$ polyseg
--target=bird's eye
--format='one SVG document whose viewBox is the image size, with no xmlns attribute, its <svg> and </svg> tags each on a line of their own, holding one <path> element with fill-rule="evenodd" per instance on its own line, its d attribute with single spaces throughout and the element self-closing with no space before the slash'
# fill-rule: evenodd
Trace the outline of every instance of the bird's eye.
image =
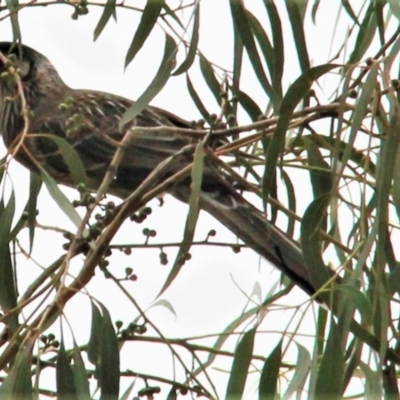
<svg viewBox="0 0 400 400">
<path fill-rule="evenodd" d="M 30 68 L 30 63 L 22 60 L 18 60 L 16 63 L 17 71 L 21 78 L 23 78 L 27 76 L 29 72 Z"/>
</svg>

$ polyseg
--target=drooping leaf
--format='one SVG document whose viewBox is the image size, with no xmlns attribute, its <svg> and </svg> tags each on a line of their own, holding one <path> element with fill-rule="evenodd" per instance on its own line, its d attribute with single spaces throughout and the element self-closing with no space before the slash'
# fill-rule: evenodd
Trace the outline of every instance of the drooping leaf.
<svg viewBox="0 0 400 400">
<path fill-rule="evenodd" d="M 89 341 L 88 346 L 88 358 L 91 363 L 96 366 L 98 363 L 100 358 L 99 351 L 100 353 L 101 340 L 102 320 L 102 316 L 98 308 L 93 301 L 91 303 L 92 316 L 91 323 L 91 332 Z"/>
<path fill-rule="evenodd" d="M 80 226 L 82 222 L 81 218 L 71 203 L 68 199 L 59 188 L 57 184 L 54 180 L 46 171 L 42 169 L 41 174 L 42 179 L 49 193 L 58 206 L 67 216 L 75 225 L 76 227 Z"/>
<path fill-rule="evenodd" d="M 263 366 L 260 379 L 259 390 L 259 400 L 274 400 L 278 393 L 277 392 L 279 373 L 280 368 L 281 364 L 282 352 L 282 342 L 281 340 L 274 349 L 266 360 Z"/>
<path fill-rule="evenodd" d="M 249 57 L 254 71 L 262 86 L 276 108 L 278 106 L 273 88 L 266 75 L 258 53 L 257 47 L 252 33 L 248 18 L 248 13 L 244 5 L 242 0 L 230 0 L 230 5 L 233 22 L 240 35 Z"/>
<path fill-rule="evenodd" d="M 193 14 L 193 26 L 189 50 L 187 54 L 186 58 L 173 74 L 174 75 L 179 75 L 187 71 L 192 65 L 195 59 L 196 54 L 198 45 L 199 37 L 200 15 L 200 2 L 197 2 L 194 9 Z"/>
<path fill-rule="evenodd" d="M 254 340 L 256 331 L 255 329 L 251 329 L 243 335 L 236 349 L 229 379 L 227 387 L 226 396 L 227 399 L 239 399 L 243 398 L 244 390 L 250 364 L 253 352 Z"/>
<path fill-rule="evenodd" d="M 342 389 L 345 363 L 343 349 L 341 349 L 342 338 L 341 333 L 336 323 L 332 317 L 331 322 L 330 331 L 321 362 L 318 374 L 314 396 L 317 398 L 342 399 Z"/>
<path fill-rule="evenodd" d="M 168 80 L 171 74 L 171 72 L 174 68 L 176 63 L 176 55 L 177 47 L 175 41 L 167 33 L 165 44 L 163 57 L 159 68 L 154 78 L 149 86 L 132 106 L 126 111 L 121 119 L 120 124 L 121 128 L 128 122 L 137 116 L 150 102 L 159 92 L 164 86 Z"/>
<path fill-rule="evenodd" d="M 66 353 L 63 341 L 61 341 L 60 347 L 58 353 L 56 365 L 56 377 L 57 395 L 57 399 L 62 400 L 78 400 L 78 394 L 77 389 L 75 385 L 74 376 L 71 366 Z"/>
<path fill-rule="evenodd" d="M 204 78 L 209 88 L 213 94 L 215 99 L 216 99 L 217 104 L 220 105 L 221 97 L 220 98 L 221 90 L 220 84 L 215 76 L 215 74 L 211 64 L 206 58 L 205 56 L 200 53 L 200 68 Z"/>
<path fill-rule="evenodd" d="M 155 25 L 162 9 L 163 9 L 166 0 L 158 0 L 156 1 L 148 0 L 143 11 L 140 22 L 127 53 L 125 61 L 125 67 L 127 67 L 141 48 Z"/>
<path fill-rule="evenodd" d="M 74 342 L 73 353 L 73 357 L 74 363 L 72 367 L 74 377 L 74 381 L 77 391 L 79 400 L 91 400 L 87 371 L 86 371 L 79 347 Z"/>
<path fill-rule="evenodd" d="M 116 19 L 116 0 L 107 0 L 106 4 L 103 9 L 103 12 L 97 25 L 94 31 L 94 39 L 92 40 L 96 41 L 100 35 L 107 24 L 109 20 L 112 16 Z"/>
<path fill-rule="evenodd" d="M 19 1 L 17 0 L 6 0 L 6 4 L 7 8 L 8 9 L 10 14 L 10 18 L 13 35 L 13 43 L 21 43 L 21 33 L 18 16 L 19 17 L 18 13 L 19 9 Z"/>
<path fill-rule="evenodd" d="M 302 388 L 306 380 L 310 370 L 311 361 L 311 357 L 309 351 L 303 346 L 297 343 L 296 343 L 298 351 L 298 356 L 296 361 L 294 374 L 284 395 L 281 400 L 290 400 L 295 392 L 301 391 Z"/>
<path fill-rule="evenodd" d="M 199 212 L 199 201 L 201 193 L 201 188 L 203 176 L 204 158 L 204 141 L 201 141 L 196 148 L 191 176 L 191 192 L 189 202 L 189 209 L 186 221 L 183 235 L 183 239 L 180 246 L 173 266 L 158 296 L 160 296 L 172 283 L 178 275 L 186 260 L 193 241 L 196 226 Z"/>
<path fill-rule="evenodd" d="M 281 104 L 279 117 L 274 135 L 270 142 L 267 152 L 266 157 L 265 167 L 262 185 L 263 197 L 264 199 L 268 198 L 269 193 L 272 187 L 273 182 L 275 178 L 275 168 L 285 145 L 285 140 L 287 131 L 291 117 L 298 103 L 308 94 L 312 84 L 316 80 L 320 77 L 338 66 L 334 64 L 327 64 L 312 68 L 304 73 L 290 86 L 283 99 Z"/>
<path fill-rule="evenodd" d="M 98 376 L 101 393 L 101 400 L 118 400 L 119 393 L 120 373 L 120 365 L 118 341 L 110 315 L 107 309 L 101 305 L 102 315 L 103 313 L 102 320 L 101 339 L 99 353 L 100 358 L 98 366 Z"/>
<path fill-rule="evenodd" d="M 30 345 L 26 345 L 20 348 L 10 371 L 0 387 L 0 399 L 31 400 L 33 399 L 33 390 L 31 376 L 32 346 Z"/>
<path fill-rule="evenodd" d="M 292 30 L 293 37 L 296 47 L 300 68 L 303 73 L 310 69 L 310 58 L 308 52 L 305 35 L 304 28 L 304 22 L 301 13 L 301 9 L 299 4 L 294 1 L 285 2 L 289 17 Z"/>
<path fill-rule="evenodd" d="M 81 159 L 76 151 L 73 146 L 68 143 L 64 138 L 55 135 L 46 134 L 34 135 L 44 137 L 51 140 L 55 142 L 64 161 L 67 165 L 73 179 L 76 185 L 81 183 L 87 186 L 88 182 L 85 170 L 85 168 Z"/>
<path fill-rule="evenodd" d="M 188 75 L 186 80 L 189 93 L 197 108 L 201 114 L 205 121 L 207 121 L 210 126 L 212 122 L 212 121 L 210 117 L 210 113 L 208 112 L 200 98 L 195 89 Z"/>
<path fill-rule="evenodd" d="M 15 196 L 13 190 L 5 208 L 2 201 L 0 205 L 0 287 L 0 306 L 5 311 L 9 311 L 16 307 L 17 303 L 17 289 L 15 285 L 14 272 L 9 245 L 11 230 L 11 226 L 15 212 Z M 14 314 L 15 315 L 10 315 L 7 321 L 11 330 L 12 335 L 18 327 L 18 316 Z"/>
</svg>

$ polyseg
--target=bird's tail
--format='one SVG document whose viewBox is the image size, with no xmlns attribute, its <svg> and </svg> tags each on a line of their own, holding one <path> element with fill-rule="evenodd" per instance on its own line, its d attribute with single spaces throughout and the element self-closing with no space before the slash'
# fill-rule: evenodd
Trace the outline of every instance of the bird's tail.
<svg viewBox="0 0 400 400">
<path fill-rule="evenodd" d="M 306 265 L 301 251 L 298 245 L 278 228 L 267 220 L 262 212 L 245 199 L 231 184 L 221 177 L 215 177 L 218 182 L 213 182 L 215 190 L 202 192 L 199 199 L 200 208 L 208 212 L 232 232 L 248 246 L 270 262 L 287 276 L 297 285 L 310 295 L 315 294 L 318 289 L 312 283 L 309 270 Z M 172 194 L 182 201 L 188 202 L 190 195 L 190 187 L 181 185 L 175 188 Z"/>
</svg>

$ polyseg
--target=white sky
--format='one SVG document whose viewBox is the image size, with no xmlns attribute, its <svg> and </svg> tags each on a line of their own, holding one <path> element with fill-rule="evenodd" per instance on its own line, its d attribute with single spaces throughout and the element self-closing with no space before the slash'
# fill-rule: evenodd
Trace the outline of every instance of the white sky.
<svg viewBox="0 0 400 400">
<path fill-rule="evenodd" d="M 102 12 L 101 8 L 90 7 L 90 13 L 75 21 L 71 19 L 72 7 L 56 5 L 44 8 L 40 7 L 29 8 L 20 13 L 23 43 L 41 52 L 51 60 L 67 84 L 75 88 L 89 88 L 114 93 L 134 100 L 145 90 L 157 70 L 163 49 L 163 34 L 153 34 L 128 69 L 123 72 L 124 58 L 140 15 L 132 11 L 118 10 L 118 23 L 111 22 L 96 43 L 92 42 L 94 28 Z M 249 249 L 236 256 L 229 248 L 205 247 L 193 247 L 191 261 L 185 265 L 172 287 L 161 297 L 171 303 L 176 313 L 176 318 L 166 308 L 156 307 L 147 314 L 167 338 L 220 332 L 245 308 L 254 288 L 261 287 L 262 300 L 281 275 Z M 147 308 L 152 302 L 163 284 L 173 260 L 174 251 L 168 249 L 170 263 L 166 266 L 159 265 L 158 250 L 134 251 L 130 257 L 117 255 L 111 264 L 111 270 L 122 278 L 125 266 L 131 266 L 140 279 L 135 283 L 125 285 L 143 308 Z M 200 47 L 208 59 L 230 69 L 232 44 L 228 1 L 202 0 Z M 115 243 L 143 242 L 142 229 L 146 227 L 157 229 L 157 242 L 180 241 L 188 207 L 169 197 L 162 208 L 154 201 L 152 216 L 141 225 L 127 224 L 115 239 Z M 316 66 L 327 61 L 332 31 L 338 7 L 337 2 L 323 2 L 318 18 L 318 30 L 309 23 L 308 42 Z M 183 75 L 171 79 L 152 104 L 191 120 L 201 117 L 186 90 L 185 79 Z M 161 349 L 152 346 L 136 347 L 129 360 L 123 359 L 122 367 L 163 375 L 172 378 L 173 365 L 168 350 L 163 350 L 164 357 L 160 359 Z M 91 295 L 101 301 L 111 310 L 113 318 L 120 319 L 127 323 L 137 316 L 137 312 L 110 283 L 98 275 L 88 287 Z M 90 336 L 86 321 L 90 321 L 89 302 L 82 296 L 77 296 L 67 307 L 67 314 L 72 322 L 80 344 L 84 344 Z M 61 251 L 61 244 L 66 241 L 51 232 L 37 231 L 34 256 L 43 265 L 49 265 Z M 39 202 L 39 223 L 51 225 L 60 225 L 73 231 L 73 225 L 64 217 L 44 189 Z M 203 213 L 198 224 L 197 239 L 202 240 L 211 228 L 217 229 L 218 235 L 213 239 L 235 243 L 235 237 L 213 219 Z M 11 177 L 16 187 L 19 210 L 24 207 L 28 176 L 22 168 L 14 164 L 11 169 Z M 248 69 L 243 79 L 243 89 L 257 99 L 263 109 L 266 105 L 266 97 L 255 81 L 252 71 Z M 268 315 L 263 325 L 265 331 L 284 330 L 291 313 L 273 312 Z M 286 64 L 293 66 L 293 71 L 286 70 L 287 83 L 297 78 L 297 60 L 289 38 L 287 42 Z M 257 342 L 257 354 L 267 356 L 280 337 L 270 334 Z M 197 76 L 195 80 L 208 109 L 218 113 L 218 105 Z M 18 271 L 28 282 L 40 271 L 30 263 Z M 259 19 L 265 18 L 261 1 L 247 1 Z M 248 398 L 255 398 L 257 374 L 253 374 L 248 385 Z M 298 305 L 308 298 L 296 288 L 289 300 Z M 1 40 L 11 39 L 11 33 L 7 21 L 1 21 Z M 219 395 L 223 397 L 227 374 L 218 373 Z M 337 33 L 337 41 L 341 42 L 345 32 L 344 28 Z M 81 265 L 79 257 L 73 268 L 76 272 Z M 225 358 L 223 366 L 229 367 L 231 360 Z M 76 198 L 74 191 L 66 189 L 66 193 Z M 286 37 L 291 37 L 291 30 L 285 30 Z M 300 183 L 308 186 L 308 179 Z M 253 300 L 257 303 L 259 299 L 255 295 Z M 236 342 L 231 339 L 231 348 Z"/>
</svg>

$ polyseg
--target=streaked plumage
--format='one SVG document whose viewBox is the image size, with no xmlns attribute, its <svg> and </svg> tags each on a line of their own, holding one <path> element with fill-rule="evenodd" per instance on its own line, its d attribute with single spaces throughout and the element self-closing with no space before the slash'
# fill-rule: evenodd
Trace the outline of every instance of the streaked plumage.
<svg viewBox="0 0 400 400">
<path fill-rule="evenodd" d="M 152 107 L 147 107 L 130 123 L 120 130 L 119 122 L 126 109 L 132 105 L 132 101 L 108 93 L 84 90 L 74 90 L 65 85 L 52 65 L 44 56 L 25 46 L 21 46 L 22 57 L 17 62 L 22 72 L 21 78 L 30 112 L 28 134 L 24 142 L 29 152 L 19 151 L 15 158 L 29 169 L 35 169 L 35 162 L 39 162 L 55 179 L 58 183 L 73 186 L 74 182 L 56 144 L 51 140 L 34 134 L 48 134 L 57 135 L 69 141 L 78 153 L 84 165 L 93 191 L 99 186 L 113 156 L 116 148 L 107 137 L 117 142 L 121 140 L 128 129 L 133 126 L 158 127 L 156 126 L 190 127 L 189 123 L 165 111 Z M 315 293 L 299 248 L 278 229 L 265 220 L 261 212 L 246 201 L 223 175 L 216 176 L 205 171 L 203 190 L 200 200 L 200 206 L 219 220 L 250 247 L 270 261 L 307 292 Z M 109 192 L 123 198 L 130 194 L 163 161 L 190 143 L 189 139 L 173 135 L 143 134 L 135 137 L 124 155 Z M 0 84 L 0 127 L 6 147 L 11 148 L 24 126 L 20 100 L 14 83 L 1 79 Z M 190 187 L 187 181 L 173 188 L 170 194 L 187 203 L 190 195 Z M 10 53 L 10 43 L 0 43 L 0 51 L 6 55 Z M 16 48 L 11 51 L 18 56 L 20 51 Z M 176 165 L 177 171 L 185 165 Z M 166 171 L 166 176 L 172 171 Z"/>
</svg>

